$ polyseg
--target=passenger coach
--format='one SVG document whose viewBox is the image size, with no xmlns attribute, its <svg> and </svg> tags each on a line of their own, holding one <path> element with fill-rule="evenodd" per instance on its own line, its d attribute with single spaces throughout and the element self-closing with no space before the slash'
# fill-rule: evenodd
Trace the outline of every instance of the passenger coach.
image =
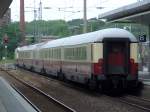
<svg viewBox="0 0 150 112">
<path fill-rule="evenodd" d="M 35 71 L 44 73 L 48 75 L 53 75 L 61 79 L 66 79 L 81 83 L 88 84 L 90 88 L 94 88 L 98 86 L 106 88 L 124 88 L 129 86 L 133 87 L 137 85 L 138 77 L 138 66 L 137 55 L 138 51 L 137 50 L 138 44 L 136 38 L 129 32 L 125 30 L 116 28 L 111 28 L 89 33 L 78 35 L 72 36 L 65 38 L 55 40 L 42 44 L 32 45 L 32 49 L 28 46 L 16 48 L 16 57 L 18 66 L 23 66 L 29 69 L 35 70 Z"/>
</svg>

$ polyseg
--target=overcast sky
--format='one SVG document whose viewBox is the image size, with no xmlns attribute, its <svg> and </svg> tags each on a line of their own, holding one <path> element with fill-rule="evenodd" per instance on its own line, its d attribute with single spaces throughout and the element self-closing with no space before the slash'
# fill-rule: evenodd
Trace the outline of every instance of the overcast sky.
<svg viewBox="0 0 150 112">
<path fill-rule="evenodd" d="M 42 13 L 42 19 L 45 20 L 63 19 L 67 20 L 67 21 L 72 19 L 83 18 L 83 0 L 41 0 L 42 2 L 42 8 L 43 6 Z M 110 10 L 112 10 L 119 7 L 133 3 L 139 1 L 137 0 L 87 0 L 87 18 L 90 19 L 88 18 L 98 17 L 99 14 L 106 12 Z M 34 7 L 34 1 L 35 1 L 35 5 L 38 10 L 39 6 L 40 0 L 23 0 L 25 1 L 25 20 L 28 21 L 32 21 L 34 18 L 34 11 L 33 13 Z M 13 1 L 10 7 L 12 12 L 11 17 L 13 22 L 14 21 L 19 21 L 19 1 L 21 0 L 13 0 Z M 44 9 L 44 7 L 49 7 L 52 9 Z M 103 7 L 103 9 L 98 9 L 95 7 Z M 37 13 L 37 18 L 38 16 L 38 11 Z"/>
</svg>

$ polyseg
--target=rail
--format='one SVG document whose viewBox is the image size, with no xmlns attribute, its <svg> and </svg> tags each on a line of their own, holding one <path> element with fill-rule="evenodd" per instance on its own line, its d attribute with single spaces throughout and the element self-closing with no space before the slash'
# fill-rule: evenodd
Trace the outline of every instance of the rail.
<svg viewBox="0 0 150 112">
<path fill-rule="evenodd" d="M 60 101 L 59 101 L 50 95 L 44 92 L 36 87 L 34 87 L 34 86 L 29 84 L 24 81 L 23 81 L 20 79 L 12 75 L 12 74 L 5 70 L 1 68 L 0 67 L 1 70 L 7 73 L 7 74 L 15 79 L 21 83 L 25 85 L 38 92 L 46 97 L 54 103 L 60 107 L 64 110 L 66 111 L 64 112 L 77 112 L 75 110 L 66 105 Z M 38 111 L 39 109 L 38 110 L 35 106 L 34 109 L 35 107 Z"/>
</svg>

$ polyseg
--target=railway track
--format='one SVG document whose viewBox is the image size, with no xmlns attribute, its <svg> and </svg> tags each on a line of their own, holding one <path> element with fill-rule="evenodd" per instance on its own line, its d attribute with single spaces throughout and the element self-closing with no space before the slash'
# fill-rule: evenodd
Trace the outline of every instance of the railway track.
<svg viewBox="0 0 150 112">
<path fill-rule="evenodd" d="M 19 93 L 31 106 L 38 112 L 42 112 L 39 108 L 30 101 L 22 92 L 20 92 L 19 88 L 18 90 L 16 86 L 15 88 L 15 86 L 11 84 L 11 87 Z"/>
<path fill-rule="evenodd" d="M 27 73 L 32 73 L 33 76 L 33 73 L 35 74 L 34 75 L 38 75 L 38 77 L 40 77 L 44 78 L 48 80 L 50 80 L 54 82 L 58 82 L 62 84 L 63 85 L 67 86 L 67 87 L 82 91 L 83 92 L 88 94 L 92 94 L 91 93 L 95 95 L 95 96 L 99 96 L 99 93 L 96 91 L 90 91 L 89 88 L 88 90 L 86 86 L 78 83 L 67 80 L 64 80 L 66 81 L 56 79 L 56 77 L 43 75 L 36 73 L 37 72 L 33 72 L 19 68 L 18 69 L 20 70 Z"/>
<path fill-rule="evenodd" d="M 121 102 L 126 104 L 137 108 L 143 110 L 147 112 L 150 112 L 150 100 L 134 96 L 130 95 L 127 95 L 123 97 L 117 97 L 119 98 L 115 97 L 115 98 L 107 96 L 108 95 L 103 95 L 110 98 L 113 100 L 117 100 L 116 99 L 120 101 Z M 87 91 L 85 92 L 89 91 L 87 92 L 90 93 L 90 91 L 84 89 L 77 86 L 75 86 L 65 83 L 61 81 L 60 80 L 61 83 L 66 85 L 72 88 L 78 89 L 84 91 L 82 92 Z M 50 78 L 46 76 L 38 75 L 41 77 L 43 77 L 49 80 L 57 81 L 55 80 L 56 79 Z M 94 94 L 98 96 L 98 95 L 99 94 L 94 92 Z M 28 70 L 27 72 L 29 72 Z"/>
<path fill-rule="evenodd" d="M 125 95 L 127 96 L 121 97 L 119 99 L 120 101 L 127 104 L 135 107 L 143 110 L 147 112 L 150 112 L 150 100 L 138 97 L 130 95 Z"/>
<path fill-rule="evenodd" d="M 29 84 L 26 82 L 16 77 L 7 71 L 1 68 L 0 69 L 16 80 L 32 90 L 33 92 L 34 90 L 34 93 L 41 95 L 47 99 L 51 103 L 59 108 L 58 111 L 58 112 L 62 111 L 63 112 L 77 112 L 75 110 L 66 105 L 60 101 L 59 101 L 53 97 L 46 93 L 34 86 Z M 26 98 L 24 94 L 23 96 L 23 93 L 13 85 L 12 85 L 15 90 L 18 91 L 19 94 L 21 94 L 21 96 L 25 98 L 28 102 L 29 103 L 39 112 L 41 112 L 40 109 L 37 108 L 34 104 L 30 102 L 31 101 L 27 99 L 27 96 Z M 55 112 L 53 110 L 50 111 Z"/>
</svg>

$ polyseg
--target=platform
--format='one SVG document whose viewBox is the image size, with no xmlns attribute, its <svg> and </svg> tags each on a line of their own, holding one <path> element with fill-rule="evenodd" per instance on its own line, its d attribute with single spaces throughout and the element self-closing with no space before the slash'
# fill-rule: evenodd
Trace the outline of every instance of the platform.
<svg viewBox="0 0 150 112">
<path fill-rule="evenodd" d="M 139 80 L 141 80 L 144 84 L 149 85 L 150 85 L 150 72 L 143 71 L 139 71 Z"/>
<path fill-rule="evenodd" d="M 37 112 L 22 96 L 18 93 L 8 84 L 6 80 L 4 80 L 1 76 L 0 79 L 0 112 Z"/>
</svg>

